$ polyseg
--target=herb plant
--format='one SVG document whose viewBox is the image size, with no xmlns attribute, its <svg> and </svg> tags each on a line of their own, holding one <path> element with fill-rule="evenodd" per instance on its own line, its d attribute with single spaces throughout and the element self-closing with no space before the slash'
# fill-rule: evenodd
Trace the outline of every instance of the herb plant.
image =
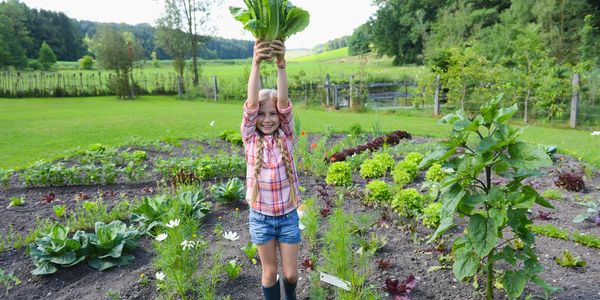
<svg viewBox="0 0 600 300">
<path fill-rule="evenodd" d="M 474 116 L 469 116 L 462 110 L 447 115 L 440 121 L 453 126 L 449 139 L 441 143 L 439 148 L 427 156 L 421 164 L 421 168 L 436 162 L 444 162 L 456 171 L 444 179 L 441 185 L 442 191 L 442 208 L 440 225 L 430 240 L 430 242 L 455 225 L 453 218 L 455 213 L 468 217 L 469 223 L 463 236 L 455 240 L 452 248 L 455 258 L 453 269 L 456 278 L 460 280 L 474 276 L 480 272 L 485 274 L 486 282 L 485 289 L 486 299 L 493 299 L 494 263 L 503 259 L 510 265 L 510 269 L 504 272 L 502 283 L 509 299 L 517 299 L 522 293 L 526 283 L 530 280 L 546 289 L 550 289 L 537 274 L 543 270 L 534 251 L 534 236 L 528 226 L 531 222 L 526 212 L 536 203 L 549 208 L 554 208 L 530 186 L 523 185 L 522 181 L 529 177 L 543 175 L 538 170 L 553 163 L 542 147 L 527 144 L 518 140 L 524 129 L 513 129 L 505 123 L 518 109 L 516 104 L 507 108 L 500 107 L 501 95 L 487 102 L 480 107 L 480 113 Z M 492 183 L 493 176 L 500 176 L 510 180 L 504 186 Z M 509 242 L 518 239 L 523 242 L 523 249 L 515 249 Z M 504 236 L 509 229 L 512 234 Z"/>
<path fill-rule="evenodd" d="M 293 6 L 289 0 L 244 0 L 247 9 L 236 7 L 229 7 L 230 11 L 236 20 L 242 22 L 245 29 L 251 32 L 256 39 L 263 39 L 267 41 L 278 40 L 284 41 L 290 36 L 303 30 L 309 25 L 309 13 L 301 8 Z"/>
</svg>

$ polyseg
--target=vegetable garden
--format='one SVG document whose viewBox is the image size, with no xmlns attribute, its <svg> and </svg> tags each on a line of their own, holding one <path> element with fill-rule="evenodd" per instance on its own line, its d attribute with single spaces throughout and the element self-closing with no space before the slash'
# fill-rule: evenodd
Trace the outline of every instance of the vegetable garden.
<svg viewBox="0 0 600 300">
<path fill-rule="evenodd" d="M 303 241 L 300 256 L 299 299 L 442 299 L 519 298 L 594 299 L 600 297 L 600 257 L 600 221 L 599 216 L 600 172 L 571 157 L 555 153 L 554 147 L 525 144 L 519 137 L 523 129 L 515 129 L 504 122 L 516 112 L 516 107 L 499 108 L 500 97 L 483 105 L 476 116 L 457 111 L 442 119 L 453 129 L 444 139 L 419 137 L 403 131 L 383 133 L 376 126 L 368 133 L 359 125 L 309 135 L 303 131 L 300 120 L 296 120 L 297 141 L 294 151 L 301 180 Z M 113 298 L 259 299 L 260 269 L 255 246 L 249 240 L 247 229 L 247 205 L 243 202 L 245 165 L 239 132 L 226 130 L 216 138 L 162 142 L 141 140 L 119 148 L 98 144 L 74 151 L 57 161 L 37 163 L 21 170 L 0 170 L 0 218 L 0 282 L 8 299 L 61 298 Z M 320 280 L 321 271 L 346 281 L 342 289 Z"/>
</svg>

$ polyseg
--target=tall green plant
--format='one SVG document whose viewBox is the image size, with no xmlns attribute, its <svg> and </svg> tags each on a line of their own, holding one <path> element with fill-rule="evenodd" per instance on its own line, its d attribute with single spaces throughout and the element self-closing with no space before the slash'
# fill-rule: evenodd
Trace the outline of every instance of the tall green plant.
<svg viewBox="0 0 600 300">
<path fill-rule="evenodd" d="M 500 107 L 501 95 L 481 106 L 480 113 L 474 116 L 468 116 L 462 109 L 444 117 L 441 122 L 451 124 L 453 128 L 448 140 L 441 143 L 441 147 L 427 156 L 420 166 L 428 166 L 435 162 L 446 161 L 446 165 L 451 166 L 455 171 L 447 176 L 441 183 L 442 195 L 441 223 L 432 237 L 431 242 L 453 226 L 453 217 L 455 213 L 469 217 L 469 223 L 463 236 L 454 241 L 453 248 L 455 259 L 453 270 L 457 279 L 462 280 L 480 273 L 486 273 L 486 299 L 493 299 L 494 263 L 503 260 L 511 266 L 505 271 L 502 280 L 509 299 L 517 299 L 522 293 L 526 283 L 530 280 L 546 289 L 550 289 L 538 275 L 543 270 L 534 251 L 534 236 L 527 225 L 532 224 L 526 212 L 536 203 L 549 208 L 554 208 L 531 187 L 522 183 L 525 178 L 543 175 L 538 169 L 552 164 L 551 160 L 541 147 L 528 144 L 518 140 L 524 129 L 514 129 L 504 123 L 519 109 L 516 104 L 507 108 Z M 509 242 L 521 239 L 524 246 L 518 250 Z M 494 177 L 503 177 L 509 182 L 503 185 L 494 183 Z"/>
</svg>

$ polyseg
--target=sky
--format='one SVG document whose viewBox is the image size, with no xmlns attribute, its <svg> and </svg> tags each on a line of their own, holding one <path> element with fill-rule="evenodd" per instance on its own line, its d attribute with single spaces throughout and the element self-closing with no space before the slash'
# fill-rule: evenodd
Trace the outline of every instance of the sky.
<svg viewBox="0 0 600 300">
<path fill-rule="evenodd" d="M 354 29 L 364 23 L 375 13 L 376 9 L 371 0 L 296 0 L 291 2 L 295 5 L 308 11 L 311 17 L 309 26 L 303 31 L 289 38 L 286 43 L 287 49 L 312 48 L 318 44 L 322 44 L 330 40 L 346 35 L 351 35 Z M 113 22 L 133 24 L 144 23 L 154 24 L 163 12 L 162 1 L 158 0 L 20 0 L 31 8 L 63 12 L 70 17 L 79 20 L 85 20 L 101 22 Z M 243 30 L 241 23 L 233 19 L 229 11 L 228 6 L 236 6 L 243 7 L 245 3 L 241 0 L 221 0 L 221 4 L 214 8 L 213 21 L 216 36 L 249 40 L 253 39 L 251 34 Z"/>
</svg>

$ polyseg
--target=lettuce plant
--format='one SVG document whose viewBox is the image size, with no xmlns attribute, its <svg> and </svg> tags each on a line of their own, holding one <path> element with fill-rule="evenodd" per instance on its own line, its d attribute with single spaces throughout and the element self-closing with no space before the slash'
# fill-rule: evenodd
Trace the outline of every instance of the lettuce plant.
<svg viewBox="0 0 600 300">
<path fill-rule="evenodd" d="M 373 180 L 366 185 L 367 194 L 366 195 L 366 203 L 380 203 L 382 204 L 390 202 L 392 198 L 392 194 L 388 185 L 386 182 L 379 180 Z"/>
<path fill-rule="evenodd" d="M 428 205 L 423 211 L 422 221 L 423 225 L 429 228 L 436 228 L 439 226 L 440 220 L 440 215 L 442 204 L 443 203 L 437 202 L 433 202 Z"/>
<path fill-rule="evenodd" d="M 442 165 L 437 163 L 434 163 L 427 171 L 425 177 L 427 181 L 437 182 L 441 182 L 443 179 L 445 177 L 446 173 L 442 171 Z"/>
<path fill-rule="evenodd" d="M 327 184 L 340 186 L 349 185 L 352 183 L 352 171 L 349 162 L 333 162 L 329 167 L 327 171 L 326 179 L 325 180 Z"/>
<path fill-rule="evenodd" d="M 580 257 L 575 257 L 570 251 L 565 249 L 563 251 L 561 256 L 553 258 L 558 265 L 565 267 L 584 267 L 588 264 L 586 262 L 580 259 Z"/>
<path fill-rule="evenodd" d="M 241 146 L 243 143 L 239 130 L 224 130 L 219 136 L 222 140 L 226 141 L 232 144 Z"/>
<path fill-rule="evenodd" d="M 217 201 L 222 202 L 229 203 L 243 200 L 245 196 L 246 186 L 239 178 L 236 177 L 231 179 L 226 183 L 219 183 L 212 186 L 211 189 L 213 196 Z"/>
<path fill-rule="evenodd" d="M 360 173 L 361 177 L 366 178 L 379 178 L 384 176 L 386 172 L 386 167 L 383 162 L 373 159 L 366 159 L 362 164 L 360 169 Z"/>
<path fill-rule="evenodd" d="M 256 264 L 257 262 L 256 258 L 255 257 L 258 251 L 258 249 L 256 245 L 250 241 L 249 241 L 246 246 L 241 248 L 247 258 L 251 260 L 252 264 Z"/>
<path fill-rule="evenodd" d="M 107 224 L 98 221 L 95 225 L 95 234 L 89 235 L 89 240 L 90 248 L 89 255 L 93 258 L 87 262 L 91 267 L 100 271 L 116 266 L 123 266 L 132 263 L 134 259 L 133 255 L 125 254 L 135 249 L 137 246 L 142 233 L 136 230 L 132 230 L 128 229 L 126 224 L 121 221 L 117 220 Z"/>
<path fill-rule="evenodd" d="M 236 260 L 230 260 L 223 268 L 227 275 L 228 275 L 230 279 L 235 280 L 239 275 L 241 271 L 242 265 L 238 264 Z"/>
<path fill-rule="evenodd" d="M 394 167 L 395 163 L 395 161 L 392 155 L 386 152 L 380 152 L 373 155 L 373 160 L 381 162 L 382 164 L 386 169 L 387 170 L 385 171 L 390 170 Z"/>
<path fill-rule="evenodd" d="M 163 195 L 152 197 L 145 197 L 139 207 L 135 208 L 129 217 L 131 222 L 137 222 L 140 230 L 142 230 L 146 234 L 150 234 L 154 227 L 162 224 L 161 219 L 163 215 L 167 209 L 167 198 Z"/>
<path fill-rule="evenodd" d="M 453 266 L 454 274 L 459 281 L 479 274 L 486 277 L 485 293 L 487 299 L 493 299 L 493 291 L 495 278 L 494 264 L 504 259 L 509 269 L 502 274 L 502 282 L 509 299 L 517 299 L 522 294 L 526 284 L 530 280 L 548 290 L 553 290 L 538 275 L 543 269 L 534 250 L 534 236 L 528 227 L 532 222 L 527 215 L 534 203 L 549 208 L 553 208 L 535 189 L 521 182 L 528 177 L 543 175 L 539 170 L 543 167 L 552 165 L 552 161 L 542 147 L 525 143 L 519 139 L 524 129 L 514 129 L 505 123 L 518 109 L 517 104 L 507 108 L 500 107 L 501 95 L 481 105 L 478 115 L 469 116 L 463 109 L 447 115 L 440 121 L 453 127 L 448 139 L 440 143 L 439 147 L 427 156 L 421 163 L 420 167 L 425 167 L 437 162 L 453 168 L 454 172 L 446 176 L 440 185 L 442 204 L 440 225 L 430 239 L 432 241 L 454 226 L 454 213 L 469 219 L 463 236 L 455 240 L 452 248 L 455 258 Z M 522 241 L 522 249 L 515 246 L 517 240 Z M 491 180 L 495 177 L 502 177 L 508 180 Z"/>
<path fill-rule="evenodd" d="M 72 239 L 68 237 L 69 228 L 59 223 L 55 223 L 48 232 L 43 232 L 40 237 L 36 238 L 34 242 L 29 245 L 29 253 L 36 267 L 32 274 L 37 275 L 43 275 L 55 273 L 59 267 L 67 267 L 74 266 L 85 259 L 85 253 L 79 250 L 87 246 L 86 234 L 82 231 L 77 231 Z"/>
<path fill-rule="evenodd" d="M 252 33 L 255 38 L 268 41 L 277 40 L 285 40 L 290 36 L 303 30 L 308 26 L 310 17 L 308 12 L 300 8 L 293 6 L 289 0 L 244 0 L 247 9 L 236 7 L 229 7 L 230 11 L 236 20 L 242 22 L 244 28 Z"/>
<path fill-rule="evenodd" d="M 189 191 L 178 193 L 177 199 L 180 203 L 188 214 L 194 217 L 198 220 L 202 220 L 206 216 L 210 210 L 212 205 L 209 201 L 208 203 L 206 196 L 200 191 L 195 192 Z"/>
<path fill-rule="evenodd" d="M 425 197 L 421 194 L 414 188 L 405 189 L 398 192 L 392 202 L 392 207 L 399 215 L 403 217 L 412 218 L 418 216 L 422 213 L 424 207 L 425 201 Z"/>
</svg>

